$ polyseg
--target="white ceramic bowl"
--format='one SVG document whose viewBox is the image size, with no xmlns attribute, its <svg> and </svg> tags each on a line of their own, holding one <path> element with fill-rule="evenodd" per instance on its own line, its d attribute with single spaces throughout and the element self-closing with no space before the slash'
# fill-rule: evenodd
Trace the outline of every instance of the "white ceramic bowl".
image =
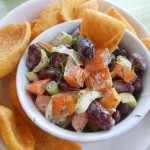
<svg viewBox="0 0 150 150">
<path fill-rule="evenodd" d="M 130 33 L 131 32 L 126 31 L 121 41 L 120 46 L 126 49 L 131 53 L 136 52 L 143 56 L 145 60 L 147 65 L 147 69 L 144 74 L 144 87 L 140 94 L 139 98 L 138 99 L 138 104 L 136 107 L 129 116 L 117 125 L 112 128 L 111 130 L 105 131 L 101 131 L 90 133 L 79 133 L 67 130 L 57 126 L 53 124 L 46 120 L 44 116 L 39 112 L 31 98 L 31 96 L 26 92 L 25 87 L 29 82 L 26 78 L 25 74 L 29 71 L 26 65 L 27 51 L 27 49 L 21 59 L 18 67 L 17 76 L 17 90 L 20 101 L 23 108 L 27 114 L 34 122 L 34 123 L 47 132 L 64 139 L 70 140 L 78 142 L 94 142 L 114 137 L 126 131 L 138 123 L 145 115 L 148 111 L 150 106 L 149 100 L 148 99 L 150 95 L 149 92 L 150 79 L 149 78 L 150 70 L 149 65 L 150 67 L 150 55 L 147 49 L 146 48 L 139 39 Z M 58 32 L 63 31 L 68 32 L 66 33 L 71 33 L 78 27 L 81 22 L 81 20 L 74 20 L 76 21 L 72 21 L 60 24 L 51 28 L 44 32 L 35 39 L 32 43 L 36 43 L 38 41 L 49 43 L 54 39 Z M 137 117 L 140 116 L 142 117 Z"/>
</svg>

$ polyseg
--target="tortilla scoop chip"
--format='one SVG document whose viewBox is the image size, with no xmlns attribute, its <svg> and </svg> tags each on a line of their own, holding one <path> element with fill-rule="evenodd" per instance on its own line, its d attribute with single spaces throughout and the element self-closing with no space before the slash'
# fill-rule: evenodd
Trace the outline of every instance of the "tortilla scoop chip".
<svg viewBox="0 0 150 150">
<path fill-rule="evenodd" d="M 106 12 L 106 14 L 114 18 L 115 18 L 120 21 L 124 23 L 126 27 L 127 30 L 131 32 L 135 35 L 137 36 L 136 31 L 134 29 L 124 17 L 119 13 L 117 9 L 112 6 L 112 7 L 109 8 Z"/>
<path fill-rule="evenodd" d="M 61 15 L 64 21 L 69 21 L 77 18 L 76 13 L 77 15 L 78 7 L 79 7 L 86 2 L 90 1 L 88 0 L 62 0 L 61 3 Z"/>
<path fill-rule="evenodd" d="M 92 10 L 87 9 L 84 14 L 83 17 L 82 21 L 80 34 L 84 36 L 87 36 L 95 45 L 96 49 L 100 49 L 104 50 L 104 49 L 108 48 L 110 53 L 112 53 L 114 49 L 119 43 L 124 33 L 125 29 L 125 25 L 121 22 L 116 19 L 109 16 L 100 12 Z"/>
<path fill-rule="evenodd" d="M 15 68 L 19 61 L 30 40 L 31 32 L 31 28 L 29 23 L 28 22 L 24 22 L 24 23 L 17 24 L 13 24 L 6 26 L 2 28 L 0 28 L 0 67 L 0 79 L 8 74 Z"/>
<path fill-rule="evenodd" d="M 86 2 L 81 5 L 77 8 L 75 16 L 77 17 L 74 19 L 78 19 L 82 18 L 83 15 L 85 10 L 88 9 L 97 10 L 98 12 L 98 5 L 97 0 L 90 0 Z"/>
<path fill-rule="evenodd" d="M 150 38 L 143 38 L 142 41 L 145 45 L 150 52 Z"/>
<path fill-rule="evenodd" d="M 33 29 L 38 20 L 39 19 L 34 19 L 31 23 L 30 21 L 31 31 Z"/>
<path fill-rule="evenodd" d="M 77 144 L 76 143 L 64 140 L 51 135 L 45 132 L 39 128 L 37 127 L 33 127 L 35 128 L 32 128 L 33 133 L 35 137 L 35 150 L 49 150 L 47 149 L 54 150 L 81 150 L 81 147 Z"/>
<path fill-rule="evenodd" d="M 28 124 L 32 126 L 35 126 L 35 124 L 31 121 L 22 108 L 22 107 L 18 98 L 16 86 L 16 74 L 14 74 L 11 79 L 10 81 L 9 90 L 9 94 L 11 102 L 14 108 L 14 110 L 15 112 L 23 117 L 23 119 L 25 119 Z"/>
<path fill-rule="evenodd" d="M 24 121 L 18 114 L 15 115 L 13 111 L 8 108 L 1 105 L 0 106 L 0 125 L 1 133 L 5 143 L 8 147 L 11 150 L 34 150 L 35 142 L 34 137 L 32 133 L 32 132 L 29 127 Z"/>
<path fill-rule="evenodd" d="M 58 24 L 62 22 L 60 15 L 60 3 L 56 0 L 51 0 L 50 2 L 43 12 L 42 12 L 40 17 L 36 22 L 32 30 L 31 40 L 32 39 L 33 39 L 43 32 L 44 31 L 53 26 Z"/>
</svg>

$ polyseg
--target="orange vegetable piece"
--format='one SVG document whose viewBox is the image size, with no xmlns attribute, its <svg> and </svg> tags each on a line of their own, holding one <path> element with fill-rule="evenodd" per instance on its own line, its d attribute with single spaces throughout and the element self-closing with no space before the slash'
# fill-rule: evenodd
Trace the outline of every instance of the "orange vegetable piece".
<svg viewBox="0 0 150 150">
<path fill-rule="evenodd" d="M 66 93 L 62 93 L 52 96 L 52 107 L 53 117 L 56 118 L 64 117 L 72 115 L 75 111 L 75 104 L 78 99 L 78 95 L 73 92 L 68 92 Z"/>
<path fill-rule="evenodd" d="M 116 88 L 113 88 L 104 93 L 103 97 L 99 99 L 100 104 L 106 109 L 111 113 L 109 114 L 113 114 L 114 111 L 110 109 L 116 109 L 116 108 L 119 104 L 121 100 L 121 98 L 115 89 Z"/>
<path fill-rule="evenodd" d="M 88 76 L 88 72 L 83 69 L 79 67 L 74 64 L 70 57 L 69 57 L 67 61 L 64 73 L 64 78 L 68 83 L 69 84 L 72 86 L 77 87 L 83 87 L 84 82 L 87 76 Z"/>
<path fill-rule="evenodd" d="M 112 88 L 112 80 L 111 75 L 109 71 L 108 67 L 107 67 L 102 70 L 98 72 L 94 73 L 92 73 L 86 78 L 85 83 L 87 88 L 93 89 L 93 90 L 102 92 L 107 90 L 111 88 Z"/>
<path fill-rule="evenodd" d="M 134 71 L 133 71 L 129 68 L 126 66 L 119 63 L 116 63 L 114 67 L 114 73 L 121 78 L 126 82 L 129 83 L 135 80 L 136 79 L 136 75 Z"/>
<path fill-rule="evenodd" d="M 30 84 L 25 86 L 25 89 L 29 91 L 34 94 L 39 95 L 41 95 L 46 91 L 46 87 L 49 81 L 50 81 L 49 77 L 48 79 L 41 80 L 33 82 Z"/>
<path fill-rule="evenodd" d="M 39 42 L 37 43 L 44 47 L 48 49 L 50 51 L 52 51 L 52 48 L 53 46 L 47 43 L 41 42 Z"/>
<path fill-rule="evenodd" d="M 72 120 L 72 125 L 77 132 L 82 132 L 82 131 L 86 125 L 88 121 L 88 113 L 87 112 L 83 112 L 85 113 L 75 114 L 73 115 Z"/>
<path fill-rule="evenodd" d="M 107 66 L 108 62 L 108 58 L 110 55 L 108 50 L 102 50 L 104 51 L 98 50 L 97 50 L 94 57 L 91 61 L 85 63 L 85 70 L 92 73 L 100 70 L 105 68 Z"/>
</svg>

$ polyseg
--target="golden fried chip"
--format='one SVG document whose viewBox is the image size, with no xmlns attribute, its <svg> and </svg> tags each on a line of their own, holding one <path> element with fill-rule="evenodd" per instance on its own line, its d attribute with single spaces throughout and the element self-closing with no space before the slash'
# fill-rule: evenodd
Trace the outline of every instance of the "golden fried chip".
<svg viewBox="0 0 150 150">
<path fill-rule="evenodd" d="M 8 147 L 11 150 L 33 150 L 35 145 L 35 141 L 32 132 L 28 126 L 21 117 L 17 114 L 15 115 L 13 111 L 10 109 L 1 105 L 0 106 L 0 125 L 1 133 L 5 143 Z"/>
<path fill-rule="evenodd" d="M 143 38 L 142 41 L 145 45 L 150 52 L 150 38 Z"/>
<path fill-rule="evenodd" d="M 4 77 L 5 76 L 9 73 L 15 68 L 19 61 L 30 40 L 31 32 L 31 28 L 29 23 L 27 22 L 23 22 L 25 23 L 17 24 L 13 24 L 6 26 L 2 28 L 0 28 L 0 67 L 0 78 Z"/>
<path fill-rule="evenodd" d="M 81 30 L 80 34 L 88 37 L 95 45 L 96 49 L 103 49 L 101 50 L 108 48 L 110 52 L 111 54 L 116 46 L 117 48 L 117 46 L 121 39 L 124 33 L 125 29 L 125 28 L 124 24 L 116 19 L 109 16 L 100 12 L 92 10 L 87 9 L 84 14 L 83 17 L 81 26 Z"/>
<path fill-rule="evenodd" d="M 47 29 L 53 26 L 58 24 L 59 23 L 63 21 L 60 18 L 60 3 L 56 0 L 51 0 L 49 4 L 46 8 L 41 14 L 40 18 L 36 21 L 36 23 L 33 28 L 32 31 L 31 39 L 33 39 L 41 33 Z"/>
<path fill-rule="evenodd" d="M 34 19 L 31 23 L 30 21 L 31 31 L 33 29 L 38 20 L 39 19 Z"/>
<path fill-rule="evenodd" d="M 61 15 L 64 21 L 71 21 L 69 20 L 77 19 L 77 16 L 76 15 L 78 10 L 77 10 L 79 7 L 80 6 L 86 2 L 90 1 L 88 0 L 62 0 L 61 3 Z"/>
<path fill-rule="evenodd" d="M 97 0 L 90 0 L 82 4 L 77 8 L 75 14 L 76 12 L 75 17 L 75 19 L 79 19 L 82 18 L 83 15 L 85 10 L 88 9 L 97 10 L 98 12 L 98 5 Z"/>
<path fill-rule="evenodd" d="M 14 74 L 10 82 L 9 89 L 9 94 L 11 102 L 14 108 L 14 111 L 18 114 L 22 116 L 27 122 L 29 125 L 34 126 L 35 126 L 35 125 L 26 114 L 22 108 L 22 107 L 18 98 L 16 86 L 16 74 Z"/>
<path fill-rule="evenodd" d="M 60 139 L 45 132 L 39 128 L 37 127 L 33 128 L 32 129 L 33 133 L 35 137 L 35 150 L 81 150 L 81 147 L 77 144 L 73 142 L 68 141 L 61 139 Z"/>
<path fill-rule="evenodd" d="M 112 6 L 112 7 L 109 8 L 106 12 L 106 14 L 112 17 L 117 19 L 125 24 L 127 30 L 128 30 L 137 36 L 136 31 L 134 29 L 129 23 L 117 10 L 117 9 Z"/>
</svg>

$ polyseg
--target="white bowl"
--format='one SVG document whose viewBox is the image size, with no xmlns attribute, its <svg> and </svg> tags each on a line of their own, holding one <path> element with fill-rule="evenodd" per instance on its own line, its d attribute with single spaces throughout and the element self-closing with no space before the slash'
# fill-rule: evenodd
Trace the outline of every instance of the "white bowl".
<svg viewBox="0 0 150 150">
<path fill-rule="evenodd" d="M 130 32 L 126 31 L 121 41 L 120 46 L 126 49 L 131 53 L 136 52 L 143 56 L 145 60 L 147 65 L 147 69 L 144 73 L 144 85 L 143 90 L 142 90 L 138 99 L 138 104 L 136 107 L 129 116 L 117 125 L 112 128 L 111 130 L 105 131 L 101 131 L 90 133 L 79 133 L 67 130 L 57 126 L 53 124 L 46 120 L 44 116 L 39 112 L 31 98 L 31 96 L 27 93 L 25 89 L 25 85 L 29 84 L 29 81 L 27 80 L 25 75 L 28 70 L 27 65 L 26 67 L 27 49 L 21 59 L 18 67 L 17 76 L 17 90 L 20 101 L 23 108 L 27 114 L 34 122 L 34 123 L 47 132 L 54 135 L 64 139 L 70 140 L 78 142 L 94 142 L 111 138 L 120 134 L 126 131 L 138 123 L 145 115 L 148 111 L 150 106 L 149 100 L 148 100 L 150 95 L 149 93 L 150 77 L 149 79 L 150 70 L 149 65 L 150 67 L 150 55 L 147 49 L 146 48 L 139 39 L 132 34 Z M 63 31 L 68 32 L 66 33 L 71 33 L 78 27 L 81 22 L 81 20 L 74 20 L 76 21 L 72 21 L 60 24 L 51 28 L 44 32 L 35 39 L 32 43 L 36 43 L 38 41 L 49 43 L 54 39 L 58 32 Z M 140 116 L 142 117 L 137 117 Z"/>
</svg>

